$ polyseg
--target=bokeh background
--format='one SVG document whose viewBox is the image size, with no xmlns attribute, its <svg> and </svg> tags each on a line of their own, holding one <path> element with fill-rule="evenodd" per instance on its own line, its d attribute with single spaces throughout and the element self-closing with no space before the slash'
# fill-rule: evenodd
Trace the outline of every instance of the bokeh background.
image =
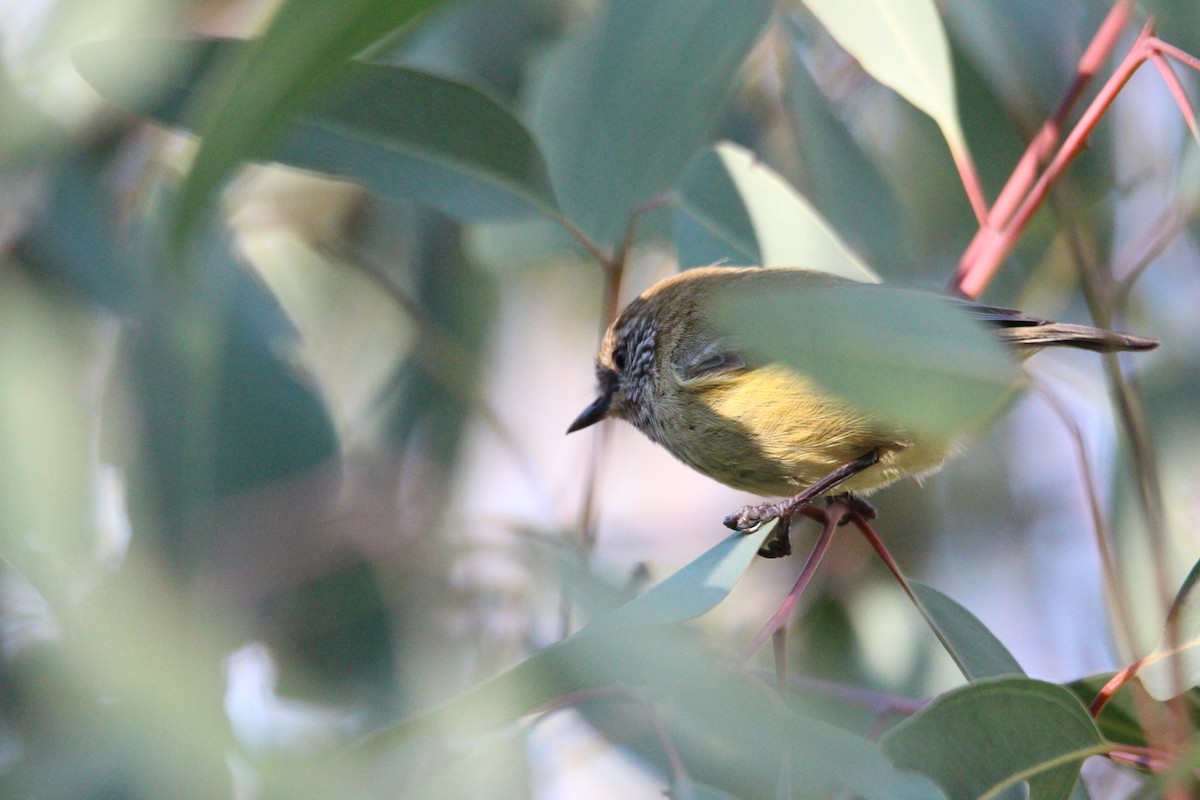
<svg viewBox="0 0 1200 800">
<path fill-rule="evenodd" d="M 417 768 L 397 760 L 370 780 L 299 770 L 374 729 L 437 703 L 558 638 L 587 617 L 562 570 L 581 558 L 583 529 L 596 524 L 586 569 L 617 590 L 659 580 L 723 539 L 722 517 L 750 499 L 694 474 L 625 426 L 564 437 L 565 427 L 592 397 L 592 361 L 602 320 L 602 269 L 544 217 L 456 218 L 419 203 L 382 198 L 354 184 L 269 163 L 246 166 L 226 189 L 183 274 L 163 253 L 163 216 L 196 143 L 108 104 L 74 69 L 71 47 L 86 41 L 125 37 L 134 71 L 110 78 L 151 93 L 168 70 L 133 36 L 254 36 L 273 16 L 273 2 L 16 0 L 1 4 L 0 266 L 0 784 L 6 797 L 399 796 Z M 1042 354 L 1028 368 L 1070 419 L 1038 392 L 1024 394 L 965 454 L 919 485 L 908 481 L 875 495 L 879 531 L 905 569 L 975 611 L 1032 676 L 1063 682 L 1120 666 L 1156 641 L 1163 614 L 1130 462 L 1099 357 L 1075 352 Z M 1143 404 L 1164 504 L 1172 586 L 1197 558 L 1200 357 L 1196 147 L 1161 79 L 1144 67 L 1121 93 L 1047 211 L 1039 214 L 984 299 L 1055 319 L 1089 321 L 1080 274 L 1148 263 L 1121 308 L 1120 327 L 1162 339 L 1160 350 L 1124 362 Z M 947 149 L 933 122 L 867 76 L 798 3 L 778 3 L 704 141 L 737 141 L 790 182 L 887 282 L 941 291 L 976 226 Z M 1029 137 L 1059 98 L 1108 3 L 959 0 L 944 5 L 963 124 L 990 197 L 998 191 Z M 864 543 L 847 532 L 839 537 L 797 616 L 789 643 L 794 672 L 917 699 L 959 682 L 951 662 Z M 484 90 L 540 134 L 536 89 L 606 3 L 564 0 L 480 0 L 445 4 L 372 59 L 422 68 Z M 568 709 L 533 725 L 463 797 L 659 797 L 663 781 L 651 757 Z M 734 653 L 766 621 L 796 575 L 798 559 L 756 562 L 732 596 L 700 624 L 713 648 Z M 622 291 L 628 299 L 709 245 L 667 205 L 641 216 Z M 1113 538 L 1139 642 L 1118 640 L 1097 556 L 1089 484 Z M 1200 17 L 1184 3 L 1155 5 L 1164 39 L 1200 51 Z M 1124 777 L 1100 774 L 1098 780 L 1116 797 Z M 1196 76 L 1176 70 L 1194 99 Z"/>
</svg>

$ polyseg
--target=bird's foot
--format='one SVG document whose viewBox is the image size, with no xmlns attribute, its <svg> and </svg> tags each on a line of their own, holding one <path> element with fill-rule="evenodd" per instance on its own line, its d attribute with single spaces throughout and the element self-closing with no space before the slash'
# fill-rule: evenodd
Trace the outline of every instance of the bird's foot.
<svg viewBox="0 0 1200 800">
<path fill-rule="evenodd" d="M 780 517 L 784 512 L 784 503 L 762 503 L 762 504 L 745 506 L 724 519 L 724 525 L 733 530 L 745 533 L 753 532 L 766 523 Z"/>
<path fill-rule="evenodd" d="M 790 538 L 790 525 L 793 519 L 789 515 L 779 516 L 777 526 L 770 536 L 760 547 L 756 554 L 765 558 L 776 558 L 788 556 L 792 553 Z"/>
</svg>

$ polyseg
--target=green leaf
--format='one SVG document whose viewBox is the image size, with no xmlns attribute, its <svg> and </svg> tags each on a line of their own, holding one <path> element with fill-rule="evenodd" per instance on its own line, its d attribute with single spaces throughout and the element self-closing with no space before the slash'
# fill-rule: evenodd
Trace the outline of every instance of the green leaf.
<svg viewBox="0 0 1200 800">
<path fill-rule="evenodd" d="M 1194 590 L 1200 579 L 1200 561 L 1196 561 L 1186 577 L 1172 604 L 1171 615 L 1176 619 L 1174 635 L 1165 629 L 1149 659 L 1137 672 L 1137 677 L 1151 696 L 1160 701 L 1165 701 L 1195 686 L 1200 686 L 1200 594 Z"/>
<path fill-rule="evenodd" d="M 785 99 L 796 137 L 796 152 L 800 161 L 804 194 L 851 246 L 864 255 L 869 263 L 887 263 L 893 269 L 903 258 L 905 233 L 902 213 L 890 186 L 879 169 L 860 145 L 851 130 L 834 111 L 829 100 L 819 87 L 794 47 L 785 75 L 787 81 Z"/>
<path fill-rule="evenodd" d="M 805 0 L 805 4 L 840 45 L 856 59 L 868 73 L 881 83 L 891 88 L 936 121 L 953 153 L 965 153 L 967 148 L 959 121 L 948 42 L 934 0 Z"/>
<path fill-rule="evenodd" d="M 197 107 L 202 112 L 195 130 L 202 142 L 179 192 L 178 205 L 170 227 L 169 240 L 179 256 L 206 218 L 222 183 L 241 162 L 262 151 L 289 126 L 300 111 L 343 85 L 349 59 L 383 36 L 407 24 L 441 2 L 437 0 L 285 0 L 263 36 L 255 40 L 245 52 L 223 62 L 215 81 L 206 87 Z"/>
<path fill-rule="evenodd" d="M 707 773 L 697 780 L 738 796 L 738 785 L 774 786 L 781 763 L 791 767 L 793 784 L 807 786 L 815 796 L 846 789 L 871 800 L 944 797 L 928 779 L 896 771 L 874 743 L 797 711 L 701 649 L 677 626 L 609 627 L 592 635 L 577 635 L 556 644 L 439 707 L 380 732 L 362 744 L 371 750 L 397 747 L 418 736 L 478 734 L 560 701 L 590 690 L 612 690 L 599 697 L 628 702 L 633 687 L 653 701 L 655 708 L 667 718 L 669 735 L 680 750 L 688 767 Z M 729 742 L 738 742 L 734 768 L 715 772 L 709 768 L 714 759 L 729 760 Z"/>
<path fill-rule="evenodd" d="M 968 316 L 963 308 L 941 296 L 871 284 L 815 285 L 813 280 L 796 280 L 792 272 L 765 270 L 780 273 L 778 278 L 728 290 L 716 313 L 718 324 L 754 358 L 781 364 L 813 380 L 829 393 L 866 412 L 917 433 L 944 439 L 967 435 L 998 414 L 1019 385 L 1020 373 L 1012 356 L 992 332 Z"/>
<path fill-rule="evenodd" d="M 1023 669 L 1003 644 L 968 610 L 946 595 L 931 587 L 915 581 L 909 581 L 910 586 L 923 607 L 923 613 L 947 650 L 968 680 L 975 681 L 1007 675 L 1024 675 Z"/>
<path fill-rule="evenodd" d="M 831 273 L 859 281 L 879 282 L 878 276 L 852 253 L 815 209 L 779 175 L 756 159 L 750 151 L 729 142 L 721 142 L 713 148 L 703 151 L 692 160 L 673 194 L 679 208 L 676 217 L 692 220 L 717 240 L 725 243 L 738 262 L 766 266 L 798 266 Z M 685 266 L 695 266 L 719 259 L 692 260 L 684 237 L 680 237 L 680 263 Z"/>
<path fill-rule="evenodd" d="M 555 203 L 538 147 L 516 118 L 495 101 L 472 87 L 413 69 L 352 62 L 343 67 L 345 91 L 316 101 L 287 132 L 246 151 L 245 157 L 278 162 L 356 181 L 387 198 L 425 202 L 461 219 L 500 218 L 527 214 L 531 207 L 555 216 Z M 72 53 L 78 71 L 108 100 L 170 126 L 186 126 L 188 109 L 212 66 L 238 57 L 251 46 L 240 41 L 116 40 L 78 45 Z M 125 58 L 150 59 L 165 66 L 155 93 L 131 89 L 120 77 L 129 70 L 113 69 Z"/>
<path fill-rule="evenodd" d="M 981 681 L 940 696 L 922 711 L 891 729 L 880 742 L 897 767 L 921 771 L 935 779 L 952 799 L 992 797 L 1018 780 L 1030 780 L 1031 800 L 1069 797 L 1084 758 L 1107 751 L 1107 747 L 1083 705 L 1067 688 L 1044 682 L 1012 677 Z"/>
<path fill-rule="evenodd" d="M 749 50 L 758 39 L 775 5 L 771 0 L 744 0 L 735 4 L 722 0 L 615 0 L 601 5 L 595 16 L 567 36 L 546 58 L 532 96 L 531 124 L 547 158 L 553 185 L 564 212 L 578 227 L 602 245 L 609 246 L 620 240 L 635 209 L 672 186 L 690 157 L 705 142 Z"/>
<path fill-rule="evenodd" d="M 745 572 L 775 524 L 773 523 L 750 534 L 732 534 L 705 553 L 652 588 L 619 608 L 608 618 L 594 623 L 592 627 L 619 625 L 644 625 L 680 622 L 700 616 L 713 608 L 725 598 Z"/>
<path fill-rule="evenodd" d="M 1138 718 L 1138 713 L 1132 691 L 1133 682 L 1127 682 L 1107 703 L 1095 722 L 1106 740 L 1141 747 L 1147 746 L 1147 738 Z M 1085 707 L 1090 705 L 1098 693 L 1116 673 L 1109 672 L 1083 678 L 1068 684 L 1068 688 L 1077 696 Z"/>
</svg>

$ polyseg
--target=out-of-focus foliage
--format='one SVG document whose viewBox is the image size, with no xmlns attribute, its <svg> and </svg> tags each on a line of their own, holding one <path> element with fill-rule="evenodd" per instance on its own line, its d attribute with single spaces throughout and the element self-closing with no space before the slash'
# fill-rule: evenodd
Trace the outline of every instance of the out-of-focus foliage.
<svg viewBox="0 0 1200 800">
<path fill-rule="evenodd" d="M 991 201 L 1062 94 L 1111 5 L 1097 0 L 932 3 L 667 0 L 391 0 L 170 2 L 64 0 L 3 6 L 0 161 L 0 791 L 4 797 L 656 798 L 920 798 L 1002 796 L 1117 798 L 1158 788 L 1143 770 L 1081 762 L 1117 750 L 1160 768 L 1166 744 L 1195 718 L 1195 593 L 1181 592 L 1177 621 L 1164 613 L 1195 562 L 1195 445 L 1200 433 L 1195 146 L 1162 79 L 1146 65 L 1125 88 L 1000 270 L 985 299 L 1050 318 L 1110 325 L 1162 338 L 1160 351 L 1127 359 L 1038 356 L 1027 381 L 1059 399 L 1013 398 L 1017 367 L 949 304 L 909 288 L 942 289 L 978 228 L 954 161 L 969 150 Z M 877 528 L 913 581 L 915 607 L 844 526 L 772 657 L 735 657 L 779 607 L 800 560 L 754 557 L 768 531 L 729 537 L 720 520 L 747 499 L 696 476 L 622 427 L 596 440 L 561 432 L 590 396 L 595 336 L 612 289 L 625 300 L 675 269 L 719 262 L 798 266 L 906 287 L 871 290 L 875 305 L 834 297 L 759 297 L 723 311 L 758 353 L 805 370 L 879 413 L 946 434 L 978 429 L 978 443 L 937 475 L 879 493 Z M 1164 39 L 1194 53 L 1200 44 L 1190 3 L 1146 0 L 1082 100 L 1088 102 L 1151 12 Z M 1114 671 L 1151 652 L 1185 651 L 1120 689 L 1094 721 L 1086 709 Z M 1117 574 L 1104 577 L 1095 541 L 1110 541 Z M 1184 93 L 1197 98 L 1197 75 L 1174 62 Z"/>
</svg>

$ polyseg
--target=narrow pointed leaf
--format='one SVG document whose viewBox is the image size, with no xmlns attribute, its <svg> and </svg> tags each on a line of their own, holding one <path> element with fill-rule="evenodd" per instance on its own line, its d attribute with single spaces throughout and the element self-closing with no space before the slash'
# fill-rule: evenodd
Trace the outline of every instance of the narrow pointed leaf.
<svg viewBox="0 0 1200 800">
<path fill-rule="evenodd" d="M 946 595 L 931 587 L 911 580 L 909 584 L 928 614 L 931 624 L 936 626 L 939 637 L 966 677 L 972 681 L 1008 675 L 1024 675 L 1022 668 L 1005 646 L 968 610 Z"/>
<path fill-rule="evenodd" d="M 935 120 L 954 153 L 966 152 L 966 144 L 959 120 L 948 42 L 934 0 L 805 0 L 805 4 L 838 42 L 877 80 L 895 91 Z"/>
<path fill-rule="evenodd" d="M 606 247 L 620 241 L 632 213 L 644 203 L 672 186 L 694 151 L 705 143 L 745 58 L 766 25 L 775 5 L 771 0 L 745 0 L 733 4 L 722 0 L 615 0 L 601 4 L 594 17 L 581 25 L 548 55 L 533 94 L 530 122 L 547 158 L 553 185 L 565 214 L 588 235 Z"/>
<path fill-rule="evenodd" d="M 281 135 L 246 150 L 245 158 L 273 161 L 357 181 L 385 198 L 425 202 L 461 219 L 513 217 L 537 209 L 554 216 L 555 204 L 537 145 L 512 114 L 482 92 L 460 83 L 409 68 L 353 62 L 344 67 L 345 90 L 320 100 L 296 117 L 294 125 Z M 168 126 L 187 127 L 189 110 L 211 68 L 245 51 L 250 44 L 232 40 L 185 41 L 173 40 L 119 40 L 82 44 L 72 51 L 77 70 L 108 100 Z M 123 58 L 148 56 L 165 65 L 154 91 L 130 91 L 127 82 L 111 80 L 126 71 L 112 69 Z"/>
<path fill-rule="evenodd" d="M 265 33 L 242 54 L 223 63 L 217 79 L 205 89 L 195 130 L 202 142 L 180 190 L 178 204 L 170 229 L 170 239 L 177 253 L 181 253 L 207 216 L 218 190 L 238 164 L 267 148 L 305 108 L 342 85 L 348 60 L 381 37 L 407 24 L 439 4 L 437 0 L 285 0 Z"/>
<path fill-rule="evenodd" d="M 1200 592 L 1195 591 L 1200 578 L 1200 561 L 1197 561 L 1187 575 L 1172 604 L 1172 610 L 1176 621 L 1174 633 L 1164 630 L 1154 651 L 1137 673 L 1137 677 L 1151 696 L 1160 701 L 1165 701 L 1195 686 L 1200 686 Z"/>
</svg>

